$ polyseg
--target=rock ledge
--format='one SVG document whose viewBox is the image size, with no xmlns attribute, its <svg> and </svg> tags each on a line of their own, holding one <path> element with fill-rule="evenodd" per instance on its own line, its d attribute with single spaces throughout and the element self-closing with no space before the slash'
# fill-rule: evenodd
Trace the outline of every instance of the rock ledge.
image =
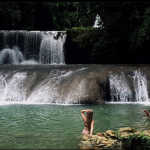
<svg viewBox="0 0 150 150">
<path fill-rule="evenodd" d="M 124 146 L 124 142 L 126 142 L 127 141 L 129 136 L 134 135 L 135 135 L 135 140 L 137 140 L 137 136 L 141 134 L 142 132 L 142 135 L 150 138 L 150 130 L 147 130 L 141 131 L 128 127 L 124 127 L 126 128 L 120 128 L 120 129 L 116 131 L 111 130 L 107 130 L 105 133 L 98 133 L 95 135 L 83 135 L 82 137 L 82 141 L 80 141 L 79 146 L 78 144 L 79 149 L 93 149 L 110 150 L 123 150 L 121 149 L 129 150 L 125 147 Z M 141 150 L 137 143 L 137 145 L 135 145 L 135 148 L 139 150 Z"/>
</svg>

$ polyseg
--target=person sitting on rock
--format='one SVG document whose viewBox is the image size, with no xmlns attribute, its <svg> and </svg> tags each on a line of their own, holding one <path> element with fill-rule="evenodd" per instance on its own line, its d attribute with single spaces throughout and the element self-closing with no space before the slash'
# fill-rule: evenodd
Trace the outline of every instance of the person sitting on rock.
<svg viewBox="0 0 150 150">
<path fill-rule="evenodd" d="M 149 112 L 145 110 L 142 110 L 147 114 L 145 115 L 150 116 L 150 109 Z"/>
<path fill-rule="evenodd" d="M 85 110 L 81 110 L 81 115 L 83 119 L 84 123 L 84 128 L 82 134 L 88 134 L 92 135 L 93 134 L 94 124 L 94 120 L 92 120 L 93 114 L 93 110 L 92 109 L 89 109 Z M 84 111 L 86 113 L 86 117 L 84 113 Z"/>
<path fill-rule="evenodd" d="M 146 126 L 147 126 L 150 120 L 150 109 L 149 112 L 145 110 L 142 110 L 146 113 L 147 117 L 144 121 L 145 124 L 146 122 Z"/>
</svg>

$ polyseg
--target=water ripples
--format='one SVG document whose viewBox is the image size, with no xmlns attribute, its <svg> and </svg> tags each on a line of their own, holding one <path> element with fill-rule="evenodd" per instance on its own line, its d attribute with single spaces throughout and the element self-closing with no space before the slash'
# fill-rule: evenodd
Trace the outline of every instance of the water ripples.
<svg viewBox="0 0 150 150">
<path fill-rule="evenodd" d="M 148 109 L 148 106 L 138 105 L 128 105 L 130 104 L 124 105 L 120 104 L 116 105 L 110 104 L 105 104 L 103 105 L 72 105 L 68 106 L 60 105 L 6 105 L 0 106 L 0 113 L 1 119 L 0 124 L 1 128 L 0 133 L 0 148 L 8 148 L 30 149 L 34 148 L 41 149 L 77 149 L 78 144 L 81 139 L 81 133 L 84 127 L 83 122 L 81 115 L 81 110 L 90 108 L 94 110 L 94 114 L 93 119 L 95 120 L 94 131 L 94 135 L 98 132 L 104 132 L 107 130 L 117 130 L 122 127 L 127 127 L 127 126 L 135 128 L 141 130 L 148 129 L 143 122 L 146 117 L 144 113 L 143 114 L 143 109 Z"/>
</svg>

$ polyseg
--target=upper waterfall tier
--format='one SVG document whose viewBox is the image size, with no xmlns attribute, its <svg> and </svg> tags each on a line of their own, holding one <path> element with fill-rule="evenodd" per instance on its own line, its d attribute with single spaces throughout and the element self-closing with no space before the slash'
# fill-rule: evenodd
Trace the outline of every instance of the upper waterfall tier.
<svg viewBox="0 0 150 150">
<path fill-rule="evenodd" d="M 63 48 L 65 42 L 66 36 L 65 32 L 63 31 L 13 31 L 0 31 L 0 64 L 64 64 L 65 62 Z"/>
</svg>

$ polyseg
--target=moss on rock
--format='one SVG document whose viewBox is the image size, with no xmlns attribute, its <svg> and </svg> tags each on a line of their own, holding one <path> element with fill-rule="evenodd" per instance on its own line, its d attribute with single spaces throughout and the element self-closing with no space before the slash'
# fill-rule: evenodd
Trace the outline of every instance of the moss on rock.
<svg viewBox="0 0 150 150">
<path fill-rule="evenodd" d="M 120 129 L 116 131 L 110 130 L 108 130 L 104 133 L 98 133 L 95 135 L 83 135 L 82 140 L 79 145 L 78 145 L 80 149 L 102 149 L 104 150 L 109 149 L 113 150 L 117 149 L 121 149 L 132 150 L 130 149 L 139 150 L 148 150 L 148 149 L 150 146 L 150 131 L 148 130 L 142 131 L 144 132 L 128 127 L 124 127 L 126 128 L 120 128 Z"/>
</svg>

